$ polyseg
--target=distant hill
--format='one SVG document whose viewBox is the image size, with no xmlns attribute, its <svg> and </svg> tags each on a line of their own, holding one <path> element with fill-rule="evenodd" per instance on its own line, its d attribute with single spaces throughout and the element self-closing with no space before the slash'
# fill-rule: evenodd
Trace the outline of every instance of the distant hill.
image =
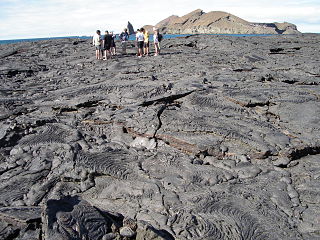
<svg viewBox="0 0 320 240">
<path fill-rule="evenodd" d="M 226 12 L 218 11 L 213 11 L 206 13 L 201 10 L 200 8 L 181 17 L 173 15 L 161 21 L 154 26 L 159 28 L 160 32 L 170 34 L 195 34 L 199 33 L 206 34 L 295 34 L 300 33 L 297 29 L 296 25 L 289 23 L 283 22 L 285 23 L 257 23 L 249 22 L 236 16 Z M 145 28 L 149 30 L 152 30 L 153 25 L 146 25 Z"/>
</svg>

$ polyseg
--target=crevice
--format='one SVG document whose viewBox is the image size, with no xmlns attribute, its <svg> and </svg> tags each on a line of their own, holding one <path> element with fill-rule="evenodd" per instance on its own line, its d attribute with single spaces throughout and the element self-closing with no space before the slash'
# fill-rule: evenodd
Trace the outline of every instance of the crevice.
<svg viewBox="0 0 320 240">
<path fill-rule="evenodd" d="M 11 132 L 6 135 L 6 137 L 0 140 L 0 146 L 3 147 L 11 147 L 15 146 L 20 139 L 24 136 L 24 133 L 25 129 L 17 127 L 16 128 L 12 130 L 14 130 L 14 132 Z"/>
<path fill-rule="evenodd" d="M 320 154 L 320 146 L 309 146 L 302 148 L 298 149 L 294 149 L 284 154 L 280 154 L 276 155 L 279 157 L 283 157 L 287 158 L 287 160 L 283 162 L 280 162 L 277 164 L 274 165 L 278 167 L 284 169 L 292 167 L 300 163 L 296 160 L 299 160 L 304 157 L 311 155 L 315 155 Z"/>
<path fill-rule="evenodd" d="M 123 226 L 123 221 L 125 217 L 121 214 L 114 215 L 109 212 L 105 211 L 102 210 L 96 207 L 94 207 L 101 215 L 109 221 L 116 225 L 119 228 Z"/>
<path fill-rule="evenodd" d="M 320 146 L 309 146 L 299 149 L 295 149 L 291 152 L 288 155 L 289 159 L 292 161 L 300 159 L 309 155 L 315 155 L 320 154 Z"/>
<path fill-rule="evenodd" d="M 20 233 L 20 229 L 15 229 L 11 234 L 4 239 L 5 240 L 14 240 L 18 237 Z"/>
<path fill-rule="evenodd" d="M 9 171 L 13 170 L 20 167 L 20 165 L 16 165 L 16 166 L 2 170 L 0 170 L 0 175 L 1 175 L 8 172 Z"/>
<path fill-rule="evenodd" d="M 161 236 L 162 239 L 167 240 L 172 240 L 176 239 L 172 236 L 171 232 L 170 234 L 167 230 L 162 229 L 158 230 L 151 226 L 148 226 L 147 229 L 155 233 L 156 235 Z"/>
<path fill-rule="evenodd" d="M 266 101 L 268 102 L 256 102 L 254 103 L 250 102 L 245 105 L 244 106 L 244 107 L 248 107 L 250 108 L 259 106 L 263 107 L 264 106 L 268 106 L 268 107 L 273 105 L 275 105 L 269 102 L 271 101 Z"/>
<path fill-rule="evenodd" d="M 60 115 L 60 113 L 71 112 L 77 112 L 78 110 L 77 108 L 67 107 L 52 107 L 52 110 L 55 111 L 57 111 Z"/>
<path fill-rule="evenodd" d="M 5 58 L 16 54 L 20 52 L 17 50 L 10 50 L 12 51 L 8 51 L 0 53 L 0 59 L 3 58 Z"/>
<path fill-rule="evenodd" d="M 250 72 L 254 70 L 255 69 L 257 68 L 254 67 L 252 68 L 239 68 L 232 70 L 235 72 Z"/>
<path fill-rule="evenodd" d="M 267 117 L 267 122 L 274 123 L 275 123 L 276 120 L 280 119 L 280 116 L 273 113 L 269 111 L 269 107 L 268 109 L 265 113 L 266 119 Z"/>
<path fill-rule="evenodd" d="M 40 229 L 41 228 L 42 220 L 41 222 L 41 217 L 37 218 L 36 218 L 29 220 L 26 222 L 28 225 L 26 229 L 27 231 L 29 230 L 33 230 L 33 231 L 37 229 Z"/>
<path fill-rule="evenodd" d="M 297 80 L 285 80 L 281 82 L 289 84 L 294 84 L 298 82 Z"/>
<path fill-rule="evenodd" d="M 261 77 L 260 81 L 263 82 L 269 81 L 269 82 L 273 80 L 275 80 L 273 76 L 270 74 L 266 74 L 266 75 Z"/>
<path fill-rule="evenodd" d="M 162 106 L 159 110 L 157 114 L 158 121 L 159 123 L 157 129 L 155 130 L 153 138 L 157 141 L 157 140 L 156 136 L 158 131 L 161 129 L 162 125 L 161 116 L 165 109 L 166 109 L 167 105 L 168 104 L 166 104 Z"/>
<path fill-rule="evenodd" d="M 98 106 L 99 102 L 100 101 L 89 101 L 82 103 L 78 104 L 73 107 L 74 106 L 56 107 L 52 107 L 53 112 L 54 111 L 56 111 L 60 114 L 63 113 L 67 113 L 78 112 L 80 108 L 89 108 Z"/>
<path fill-rule="evenodd" d="M 270 49 L 270 54 L 278 54 L 284 51 L 284 49 L 282 48 L 272 48 L 274 49 Z"/>
<path fill-rule="evenodd" d="M 30 69 L 28 70 L 21 70 L 14 69 L 10 70 L 6 70 L 8 71 L 5 73 L 1 73 L 0 76 L 2 75 L 8 77 L 8 78 L 12 78 L 19 74 L 25 73 L 26 78 L 27 77 L 30 77 L 34 75 L 35 71 Z"/>
<path fill-rule="evenodd" d="M 88 108 L 97 106 L 99 103 L 99 101 L 86 101 L 88 102 L 81 103 L 76 105 L 77 108 Z"/>
<path fill-rule="evenodd" d="M 193 42 L 192 42 L 185 44 L 183 45 L 189 47 L 190 47 L 194 48 L 192 47 L 197 47 L 197 41 Z"/>
<path fill-rule="evenodd" d="M 72 43 L 74 45 L 78 45 L 80 43 L 84 43 L 87 41 L 83 40 L 77 40 Z"/>
<path fill-rule="evenodd" d="M 285 169 L 288 167 L 288 164 L 278 164 L 280 165 L 275 165 L 280 168 Z"/>
<path fill-rule="evenodd" d="M 288 49 L 282 48 L 274 48 L 270 49 L 270 53 L 268 54 L 287 54 L 294 53 L 302 48 L 300 47 L 294 47 L 292 48 L 286 48 Z"/>
<path fill-rule="evenodd" d="M 171 103 L 176 100 L 187 96 L 195 92 L 195 90 L 184 93 L 173 95 L 166 97 L 164 97 L 157 99 L 146 101 L 139 105 L 140 106 L 146 107 L 151 105 L 153 104 L 164 103 L 166 104 Z"/>
</svg>

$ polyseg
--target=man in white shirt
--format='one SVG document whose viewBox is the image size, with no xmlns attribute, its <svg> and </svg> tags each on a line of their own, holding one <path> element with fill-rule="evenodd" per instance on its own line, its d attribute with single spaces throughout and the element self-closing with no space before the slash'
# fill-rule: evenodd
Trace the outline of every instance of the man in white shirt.
<svg viewBox="0 0 320 240">
<path fill-rule="evenodd" d="M 101 47 L 101 34 L 100 30 L 97 30 L 95 35 L 93 37 L 93 45 L 95 46 L 96 52 L 96 59 L 100 60 L 101 58 L 102 60 Z"/>
<path fill-rule="evenodd" d="M 140 59 L 143 55 L 144 39 L 144 35 L 143 33 L 144 29 L 142 28 L 138 31 L 137 32 L 136 37 L 138 48 L 138 56 Z"/>
</svg>

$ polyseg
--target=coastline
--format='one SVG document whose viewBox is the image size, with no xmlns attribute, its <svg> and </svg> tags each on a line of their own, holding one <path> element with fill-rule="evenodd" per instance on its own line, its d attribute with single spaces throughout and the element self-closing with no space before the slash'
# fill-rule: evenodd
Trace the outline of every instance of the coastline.
<svg viewBox="0 0 320 240">
<path fill-rule="evenodd" d="M 69 39 L 67 38 L 74 39 L 92 39 L 92 36 L 66 36 L 64 37 L 52 37 L 44 38 L 46 37 L 40 38 L 34 38 L 20 39 L 16 39 L 0 40 L 0 44 L 8 44 L 22 42 L 27 42 L 42 41 L 46 40 L 65 39 Z M 179 37 L 190 36 L 194 36 L 198 35 L 207 36 L 213 35 L 214 36 L 224 36 L 245 37 L 251 37 L 262 36 L 260 37 L 267 36 L 272 36 L 276 35 L 277 36 L 279 34 L 162 34 L 164 35 L 164 39 L 169 39 Z M 300 34 L 287 34 L 290 35 L 308 35 L 319 34 L 320 36 L 320 33 L 302 33 Z M 130 40 L 134 40 L 134 35 L 130 35 Z M 151 41 L 153 35 L 151 33 L 150 38 Z"/>
</svg>

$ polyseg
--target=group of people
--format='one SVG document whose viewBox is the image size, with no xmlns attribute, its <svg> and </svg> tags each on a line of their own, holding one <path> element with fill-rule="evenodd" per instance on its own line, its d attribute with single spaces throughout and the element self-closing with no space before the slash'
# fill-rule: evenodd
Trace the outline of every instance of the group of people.
<svg viewBox="0 0 320 240">
<path fill-rule="evenodd" d="M 100 30 L 97 30 L 93 38 L 93 45 L 95 46 L 96 54 L 96 59 L 100 59 L 107 60 L 108 58 L 112 59 L 112 56 L 116 55 L 116 46 L 115 41 L 117 36 L 112 32 L 105 31 L 105 35 L 101 36 Z M 149 40 L 149 36 L 150 38 L 149 32 L 145 29 L 142 28 L 137 30 L 136 35 L 136 45 L 138 50 L 136 55 L 140 58 L 143 56 L 148 56 L 150 47 Z M 153 28 L 154 33 L 153 35 L 153 39 L 155 51 L 155 56 L 160 55 L 160 41 L 162 40 L 162 36 L 156 28 Z M 126 28 L 119 36 L 122 50 L 122 54 L 127 54 L 127 43 L 129 40 L 129 34 Z"/>
<path fill-rule="evenodd" d="M 105 31 L 105 35 L 101 36 L 101 34 L 100 30 L 97 30 L 95 35 L 93 37 L 93 45 L 95 46 L 96 50 L 96 59 L 100 59 L 107 60 L 109 57 L 110 59 L 112 55 L 116 55 L 116 46 L 115 42 L 116 36 L 113 32 Z"/>
<path fill-rule="evenodd" d="M 138 51 L 137 55 L 139 56 L 137 57 L 142 57 L 143 55 L 148 56 L 149 54 L 149 50 L 150 46 L 149 41 L 149 32 L 143 28 L 139 29 L 138 28 L 136 35 L 136 40 Z M 154 56 L 155 55 L 156 56 L 160 54 L 160 46 L 159 44 L 162 38 L 162 37 L 161 33 L 160 35 L 158 29 L 154 28 L 153 27 L 154 32 L 153 37 L 155 52 Z"/>
</svg>

